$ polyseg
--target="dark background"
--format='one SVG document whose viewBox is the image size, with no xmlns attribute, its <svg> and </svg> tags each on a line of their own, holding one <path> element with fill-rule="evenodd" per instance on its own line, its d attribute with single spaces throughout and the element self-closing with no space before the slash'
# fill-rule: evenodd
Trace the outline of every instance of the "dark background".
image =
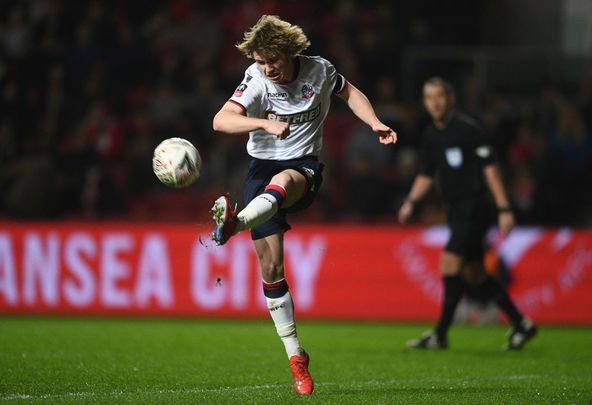
<svg viewBox="0 0 592 405">
<path fill-rule="evenodd" d="M 428 121 L 420 101 L 421 82 L 433 74 L 447 77 L 456 87 L 459 107 L 479 120 L 496 146 L 503 174 L 521 224 L 589 227 L 592 223 L 592 62 L 592 9 L 586 0 L 410 1 L 172 1 L 2 0 L 0 4 L 0 219 L 83 219 L 203 221 L 214 198 L 227 191 L 242 201 L 240 191 L 246 168 L 245 138 L 213 133 L 210 121 L 243 78 L 243 71 L 249 63 L 233 46 L 262 14 L 276 14 L 303 27 L 313 44 L 306 54 L 327 57 L 345 77 L 368 95 L 382 120 L 399 132 L 399 142 L 393 147 L 383 147 L 337 98 L 325 124 L 325 181 L 318 202 L 300 218 L 313 221 L 354 221 L 395 223 L 396 211 L 414 176 L 421 131 Z M 202 176 L 194 186 L 182 191 L 168 189 L 157 181 L 151 170 L 152 149 L 162 140 L 174 136 L 185 137 L 196 145 L 205 161 Z M 421 207 L 417 221 L 428 223 L 442 222 L 443 214 L 436 192 Z"/>
</svg>

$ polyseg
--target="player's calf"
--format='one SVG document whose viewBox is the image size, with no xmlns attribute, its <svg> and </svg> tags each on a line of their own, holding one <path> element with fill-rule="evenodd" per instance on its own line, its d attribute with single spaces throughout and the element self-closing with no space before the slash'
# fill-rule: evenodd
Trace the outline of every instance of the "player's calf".
<svg viewBox="0 0 592 405">
<path fill-rule="evenodd" d="M 294 315 L 294 305 L 290 294 L 288 285 L 285 279 L 272 283 L 263 282 L 263 289 L 267 305 L 276 328 L 277 333 L 283 343 L 290 362 L 290 367 L 294 380 L 294 390 L 301 395 L 308 395 L 312 393 L 314 386 L 312 378 L 308 370 L 309 358 L 308 354 L 303 350 L 298 339 Z"/>
<path fill-rule="evenodd" d="M 244 209 L 237 214 L 236 207 L 231 211 L 229 199 L 225 196 L 219 197 L 215 202 L 211 210 L 216 227 L 210 236 L 213 241 L 218 245 L 223 245 L 235 234 L 243 230 L 253 228 L 269 220 L 278 210 L 286 196 L 286 193 L 282 186 L 271 184 L 266 187 L 264 192 L 251 200 Z"/>
</svg>

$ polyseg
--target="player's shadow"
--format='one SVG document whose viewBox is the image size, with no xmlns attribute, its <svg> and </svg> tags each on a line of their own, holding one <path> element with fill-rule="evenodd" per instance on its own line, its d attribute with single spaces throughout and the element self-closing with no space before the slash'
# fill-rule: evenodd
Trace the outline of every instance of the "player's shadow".
<svg viewBox="0 0 592 405">
<path fill-rule="evenodd" d="M 323 392 L 322 396 L 337 396 L 342 397 L 345 395 L 359 396 L 362 392 L 367 398 L 371 398 L 373 394 L 380 395 L 388 394 L 396 395 L 399 399 L 404 400 L 404 398 L 423 398 L 427 399 L 436 393 L 440 398 L 445 397 L 447 393 L 452 397 L 469 399 L 469 396 L 473 394 L 480 396 L 491 393 L 492 394 L 499 393 L 499 387 L 486 387 L 475 385 L 476 386 L 460 387 L 456 386 L 452 387 L 433 387 L 426 381 L 426 388 L 406 387 L 404 380 L 399 384 L 390 384 L 387 386 L 373 386 L 346 387 L 340 386 L 338 390 L 334 390 L 328 387 L 324 389 L 330 392 Z M 509 390 L 513 390 L 507 387 L 503 389 L 507 395 Z"/>
<path fill-rule="evenodd" d="M 501 345 L 498 349 L 490 347 L 485 348 L 481 347 L 455 347 L 444 350 L 426 349 L 417 349 L 405 347 L 396 350 L 392 353 L 405 356 L 412 355 L 431 357 L 436 357 L 440 355 L 444 357 L 450 355 L 451 353 L 462 356 L 480 358 L 490 358 L 499 359 L 500 356 L 522 356 L 526 358 L 537 357 L 544 353 L 536 347 L 529 347 L 523 350 L 505 350 Z"/>
<path fill-rule="evenodd" d="M 512 357 L 515 356 L 521 356 L 525 358 L 537 358 L 543 353 L 536 348 L 530 347 L 524 350 L 506 350 L 500 347 L 498 350 L 489 348 L 485 349 L 481 348 L 460 348 L 448 349 L 448 352 L 468 357 L 483 358 L 481 359 L 488 358 L 498 359 L 502 356 Z"/>
</svg>

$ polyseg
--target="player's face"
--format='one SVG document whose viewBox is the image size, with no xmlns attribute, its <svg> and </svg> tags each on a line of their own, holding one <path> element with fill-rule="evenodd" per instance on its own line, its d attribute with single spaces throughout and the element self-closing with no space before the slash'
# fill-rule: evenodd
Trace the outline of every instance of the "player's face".
<svg viewBox="0 0 592 405">
<path fill-rule="evenodd" d="M 266 77 L 271 81 L 275 83 L 285 83 L 289 82 L 293 79 L 294 67 L 293 59 L 281 53 L 273 55 L 264 55 L 257 52 L 253 52 L 253 58 Z"/>
<path fill-rule="evenodd" d="M 436 84 L 428 84 L 424 86 L 423 93 L 423 101 L 426 109 L 434 121 L 443 121 L 453 104 L 453 98 L 447 94 L 445 89 L 442 85 Z"/>
</svg>

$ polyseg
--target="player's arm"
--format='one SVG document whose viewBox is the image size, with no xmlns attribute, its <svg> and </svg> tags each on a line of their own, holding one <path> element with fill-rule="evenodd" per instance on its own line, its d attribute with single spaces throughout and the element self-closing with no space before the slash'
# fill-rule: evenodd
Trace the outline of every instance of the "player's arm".
<svg viewBox="0 0 592 405">
<path fill-rule="evenodd" d="M 505 191 L 504 187 L 498 167 L 496 164 L 488 164 L 483 167 L 483 171 L 486 182 L 495 202 L 498 212 L 498 224 L 500 233 L 504 237 L 510 233 L 515 224 L 515 220 L 511 210 L 509 201 Z"/>
<path fill-rule="evenodd" d="M 423 174 L 418 174 L 415 179 L 410 192 L 399 210 L 398 218 L 400 222 L 404 224 L 408 222 L 412 215 L 416 204 L 423 199 L 430 189 L 433 182 L 433 177 Z"/>
<path fill-rule="evenodd" d="M 213 123 L 213 130 L 233 135 L 241 135 L 248 132 L 259 130 L 263 130 L 281 139 L 285 139 L 289 134 L 289 124 L 285 122 L 281 122 L 252 117 L 245 116 L 245 109 L 239 104 L 230 101 L 225 103 L 218 113 L 214 116 Z"/>
<path fill-rule="evenodd" d="M 358 89 L 349 82 L 345 84 L 344 89 L 339 93 L 337 95 L 344 100 L 355 115 L 372 128 L 372 130 L 378 134 L 380 142 L 386 144 L 396 143 L 397 139 L 397 134 L 390 128 L 381 122 L 376 115 L 374 110 L 368 98 Z"/>
</svg>

